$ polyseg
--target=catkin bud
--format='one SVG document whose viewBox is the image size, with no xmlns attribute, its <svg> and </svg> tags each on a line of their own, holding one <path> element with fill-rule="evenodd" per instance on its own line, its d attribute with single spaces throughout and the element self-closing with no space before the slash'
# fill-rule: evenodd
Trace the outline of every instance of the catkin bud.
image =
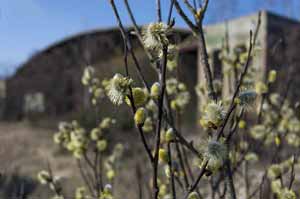
<svg viewBox="0 0 300 199">
<path fill-rule="evenodd" d="M 81 159 L 83 155 L 84 151 L 82 148 L 76 148 L 73 152 L 73 156 L 77 159 Z"/>
<path fill-rule="evenodd" d="M 160 94 L 161 88 L 160 84 L 157 82 L 156 82 L 152 85 L 151 90 L 151 97 L 154 97 L 152 98 L 157 99 L 158 98 Z"/>
<path fill-rule="evenodd" d="M 167 163 L 169 158 L 168 157 L 167 151 L 164 149 L 159 149 L 159 160 L 160 162 L 164 162 Z"/>
<path fill-rule="evenodd" d="M 250 152 L 245 156 L 245 160 L 252 162 L 254 162 L 258 161 L 258 157 L 257 154 Z"/>
<path fill-rule="evenodd" d="M 141 88 L 134 88 L 132 89 L 132 93 L 134 104 L 134 105 L 138 107 L 139 106 L 141 106 L 145 104 L 147 100 L 148 96 L 148 93 L 144 90 Z M 126 97 L 125 101 L 129 106 L 131 105 L 130 101 L 128 97 Z"/>
<path fill-rule="evenodd" d="M 268 91 L 268 87 L 262 82 L 257 82 L 255 86 L 255 90 L 257 94 L 263 94 L 267 92 Z"/>
<path fill-rule="evenodd" d="M 115 175 L 115 174 L 114 170 L 110 169 L 111 170 L 107 171 L 106 175 L 108 180 L 112 181 L 114 179 Z"/>
<path fill-rule="evenodd" d="M 138 108 L 134 116 L 134 120 L 137 126 L 138 125 L 142 125 L 145 121 L 147 115 L 146 112 L 145 108 Z"/>
<path fill-rule="evenodd" d="M 269 178 L 273 180 L 279 178 L 281 176 L 282 172 L 282 167 L 278 164 L 273 164 L 275 165 L 271 165 L 268 170 L 267 175 Z"/>
<path fill-rule="evenodd" d="M 169 128 L 166 133 L 165 135 L 165 139 L 167 142 L 171 142 L 172 141 L 175 139 L 175 136 L 173 128 Z"/>
<path fill-rule="evenodd" d="M 246 122 L 244 120 L 240 120 L 238 125 L 240 129 L 244 129 L 246 126 Z"/>
<path fill-rule="evenodd" d="M 197 192 L 193 191 L 195 192 L 191 192 L 188 196 L 188 199 L 200 199 L 200 198 Z"/>
<path fill-rule="evenodd" d="M 171 171 L 169 166 L 167 165 L 166 164 L 164 168 L 165 174 L 169 179 L 171 175 Z"/>
<path fill-rule="evenodd" d="M 105 140 L 99 140 L 97 143 L 97 149 L 101 152 L 106 150 L 107 146 L 107 141 Z"/>
<path fill-rule="evenodd" d="M 52 179 L 49 173 L 50 172 L 45 171 L 41 171 L 39 172 L 37 177 L 39 182 L 44 185 L 52 181 Z"/>
<path fill-rule="evenodd" d="M 276 80 L 277 76 L 277 72 L 275 70 L 271 70 L 268 75 L 268 82 L 270 83 L 274 83 Z"/>
<path fill-rule="evenodd" d="M 95 141 L 97 140 L 101 137 L 102 133 L 100 129 L 99 128 L 96 128 L 92 129 L 92 130 L 90 134 L 90 138 Z"/>
</svg>

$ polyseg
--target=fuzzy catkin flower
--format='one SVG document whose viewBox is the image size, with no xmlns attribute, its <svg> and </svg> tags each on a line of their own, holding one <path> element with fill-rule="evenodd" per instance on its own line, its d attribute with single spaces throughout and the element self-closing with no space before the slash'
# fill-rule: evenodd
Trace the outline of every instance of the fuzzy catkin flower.
<svg viewBox="0 0 300 199">
<path fill-rule="evenodd" d="M 177 92 L 177 88 L 179 83 L 177 79 L 175 78 L 170 78 L 166 80 L 166 90 L 168 94 L 169 95 L 176 94 Z"/>
<path fill-rule="evenodd" d="M 134 120 L 136 125 L 142 125 L 145 121 L 147 116 L 146 109 L 141 107 L 142 108 L 138 108 L 134 116 Z"/>
<path fill-rule="evenodd" d="M 168 142 L 170 142 L 174 140 L 175 139 L 175 135 L 174 130 L 173 128 L 170 128 L 166 131 L 165 136 L 165 140 Z"/>
<path fill-rule="evenodd" d="M 43 185 L 47 184 L 52 181 L 52 179 L 49 173 L 50 172 L 48 172 L 44 170 L 42 171 L 40 171 L 37 176 L 38 181 Z"/>
<path fill-rule="evenodd" d="M 61 144 L 63 142 L 64 138 L 64 134 L 61 132 L 57 132 L 59 133 L 55 133 L 53 137 L 54 143 L 59 144 Z"/>
<path fill-rule="evenodd" d="M 260 81 L 255 84 L 255 89 L 256 93 L 260 95 L 266 93 L 268 90 L 268 88 L 265 83 L 264 83 Z"/>
<path fill-rule="evenodd" d="M 270 179 L 274 180 L 281 176 L 282 172 L 282 167 L 278 164 L 273 164 L 275 165 L 271 165 L 268 170 L 267 175 Z"/>
<path fill-rule="evenodd" d="M 61 195 L 56 195 L 51 198 L 52 199 L 66 199 Z"/>
<path fill-rule="evenodd" d="M 70 129 L 70 125 L 66 122 L 60 122 L 58 125 L 58 130 L 61 132 L 69 131 L 67 130 Z"/>
<path fill-rule="evenodd" d="M 147 133 L 152 131 L 153 129 L 153 123 L 151 118 L 149 117 L 147 117 L 142 128 L 143 128 L 143 131 Z"/>
<path fill-rule="evenodd" d="M 158 107 L 154 101 L 155 100 L 150 99 L 152 100 L 148 100 L 150 101 L 146 104 L 146 109 L 153 113 L 154 115 L 157 114 L 158 110 Z"/>
<path fill-rule="evenodd" d="M 102 191 L 99 199 L 113 199 L 112 190 L 112 186 L 110 184 L 106 184 L 104 188 L 103 193 Z"/>
<path fill-rule="evenodd" d="M 94 94 L 94 97 L 98 99 L 99 98 L 103 98 L 104 96 L 104 90 L 101 88 L 96 88 L 93 94 Z"/>
<path fill-rule="evenodd" d="M 255 125 L 255 127 L 254 125 L 250 131 L 251 136 L 255 139 L 258 139 L 259 140 L 265 137 L 268 131 L 267 130 L 265 126 L 263 125 Z"/>
<path fill-rule="evenodd" d="M 84 153 L 84 152 L 83 148 L 77 148 L 73 150 L 73 156 L 77 159 L 81 159 Z"/>
<path fill-rule="evenodd" d="M 84 71 L 83 73 L 82 80 L 82 84 L 86 86 L 87 85 L 89 84 L 93 76 L 95 71 L 93 67 L 91 66 L 87 66 Z"/>
<path fill-rule="evenodd" d="M 114 179 L 115 175 L 115 171 L 111 169 L 108 171 L 107 171 L 106 175 L 108 180 L 111 181 Z"/>
<path fill-rule="evenodd" d="M 200 197 L 198 193 L 194 191 L 195 192 L 191 192 L 188 196 L 188 199 L 200 199 Z"/>
<path fill-rule="evenodd" d="M 86 191 L 85 187 L 78 187 L 75 192 L 75 199 L 85 199 L 86 197 Z"/>
<path fill-rule="evenodd" d="M 247 155 L 245 156 L 245 160 L 249 161 L 250 162 L 257 162 L 258 161 L 258 157 L 257 154 L 251 152 L 247 153 Z"/>
<path fill-rule="evenodd" d="M 171 177 L 171 171 L 169 165 L 165 165 L 164 168 L 165 175 L 169 178 Z"/>
<path fill-rule="evenodd" d="M 172 100 L 170 106 L 171 104 L 171 108 L 174 110 L 180 111 L 184 109 L 184 107 L 188 104 L 190 99 L 190 95 L 189 92 L 185 91 L 181 91 L 176 94 L 175 95 L 175 99 Z"/>
<path fill-rule="evenodd" d="M 221 102 L 215 103 L 217 102 L 211 101 L 213 102 L 208 103 L 205 107 L 202 118 L 201 117 L 200 124 L 205 128 L 210 128 L 217 129 L 222 123 L 225 117 L 225 112 Z"/>
<path fill-rule="evenodd" d="M 119 74 L 115 74 L 113 78 L 110 81 L 110 82 L 106 88 L 107 92 L 107 94 L 112 103 L 116 105 L 121 105 L 123 102 L 126 94 L 129 87 L 132 83 L 132 79 L 122 76 L 124 75 Z"/>
<path fill-rule="evenodd" d="M 167 163 L 168 161 L 169 160 L 167 151 L 164 149 L 160 148 L 159 151 L 159 161 L 162 162 Z"/>
<path fill-rule="evenodd" d="M 205 157 L 208 161 L 208 165 L 207 165 L 210 171 L 211 170 L 213 172 L 217 171 L 224 163 L 227 157 L 227 147 L 222 143 L 218 141 L 210 140 L 212 141 L 209 141 L 205 150 Z"/>
<path fill-rule="evenodd" d="M 108 144 L 106 140 L 102 139 L 104 140 L 101 140 L 97 141 L 97 149 L 101 152 L 106 150 Z"/>
<path fill-rule="evenodd" d="M 145 104 L 148 98 L 148 92 L 141 88 L 134 88 L 132 89 L 132 93 L 134 104 L 137 107 L 141 106 Z M 130 101 L 128 97 L 125 98 L 126 102 L 130 107 L 131 105 Z"/>
<path fill-rule="evenodd" d="M 178 50 L 177 46 L 171 44 L 171 45 L 168 46 L 168 59 L 167 68 L 169 71 L 173 71 L 177 68 L 178 64 Z"/>
<path fill-rule="evenodd" d="M 278 199 L 296 199 L 297 197 L 294 191 L 287 188 L 285 188 L 281 190 L 278 194 Z"/>
<path fill-rule="evenodd" d="M 93 139 L 95 141 L 99 139 L 102 135 L 102 131 L 98 128 L 93 128 L 90 133 L 90 137 L 92 141 Z"/>
<path fill-rule="evenodd" d="M 116 123 L 116 120 L 109 117 L 105 117 L 101 122 L 99 126 L 101 129 L 109 129 L 112 125 Z"/>
<path fill-rule="evenodd" d="M 244 129 L 246 126 L 247 125 L 245 121 L 244 120 L 240 120 L 238 124 L 238 126 L 240 129 Z"/>
<path fill-rule="evenodd" d="M 167 186 L 165 184 L 161 184 L 159 187 L 159 196 L 166 196 L 167 192 Z"/>
<path fill-rule="evenodd" d="M 161 49 L 162 51 L 163 46 L 168 44 L 169 42 L 167 36 L 168 32 L 169 34 L 169 29 L 167 25 L 161 22 L 157 23 L 151 23 L 143 29 L 142 33 L 143 37 L 144 47 L 148 49 L 156 52 L 159 57 L 160 51 Z"/>
</svg>

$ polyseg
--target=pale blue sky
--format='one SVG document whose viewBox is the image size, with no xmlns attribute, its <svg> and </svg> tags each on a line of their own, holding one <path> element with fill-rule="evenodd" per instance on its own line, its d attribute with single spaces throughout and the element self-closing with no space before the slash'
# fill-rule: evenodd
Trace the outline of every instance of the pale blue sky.
<svg viewBox="0 0 300 199">
<path fill-rule="evenodd" d="M 100 28 L 115 26 L 116 24 L 113 14 L 109 6 L 108 0 L 0 0 L 0 75 L 11 73 L 20 63 L 24 62 L 34 53 L 44 48 L 54 42 L 63 38 L 83 31 Z M 277 13 L 299 19 L 300 4 L 299 0 L 211 0 L 206 21 L 206 23 L 213 23 L 240 16 L 249 14 L 261 9 L 267 9 Z M 136 15 L 139 24 L 145 24 L 155 20 L 155 0 L 129 0 Z M 122 4 L 123 0 L 115 0 L 121 11 L 125 10 Z M 122 16 L 126 25 L 130 25 L 125 11 Z M 163 7 L 167 8 L 169 0 L 162 0 Z M 184 23 L 178 19 L 177 26 L 183 27 Z"/>
</svg>

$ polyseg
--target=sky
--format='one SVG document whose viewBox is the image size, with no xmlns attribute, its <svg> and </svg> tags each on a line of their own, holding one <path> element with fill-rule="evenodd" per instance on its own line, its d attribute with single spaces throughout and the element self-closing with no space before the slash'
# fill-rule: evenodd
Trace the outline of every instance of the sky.
<svg viewBox="0 0 300 199">
<path fill-rule="evenodd" d="M 18 66 L 26 61 L 33 54 L 62 39 L 84 31 L 115 26 L 116 22 L 108 0 L 0 0 L 0 76 L 11 75 Z M 205 23 L 210 24 L 253 13 L 259 10 L 266 9 L 282 15 L 288 16 L 296 19 L 300 19 L 300 2 L 299 0 L 211 0 L 209 5 Z M 155 21 L 155 0 L 129 0 L 136 17 L 139 24 L 146 24 Z M 125 25 L 131 25 L 123 4 L 123 0 L 115 0 Z M 183 21 L 178 18 L 175 11 L 174 13 L 176 20 L 176 26 L 182 27 L 186 27 Z M 167 10 L 170 0 L 161 0 L 163 9 Z"/>
</svg>

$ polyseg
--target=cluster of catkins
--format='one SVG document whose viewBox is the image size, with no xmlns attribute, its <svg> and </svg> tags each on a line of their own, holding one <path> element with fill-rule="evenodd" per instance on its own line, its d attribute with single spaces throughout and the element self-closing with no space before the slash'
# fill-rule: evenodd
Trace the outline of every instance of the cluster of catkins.
<svg viewBox="0 0 300 199">
<path fill-rule="evenodd" d="M 104 137 L 104 133 L 107 132 L 111 125 L 115 123 L 115 120 L 110 118 L 104 118 L 97 127 L 93 128 L 92 130 L 88 131 L 80 125 L 77 121 L 73 121 L 69 123 L 65 122 L 61 122 L 59 125 L 59 131 L 54 135 L 54 139 L 55 143 L 59 144 L 66 149 L 71 152 L 77 158 L 81 158 L 86 153 L 88 149 L 90 144 L 95 145 L 97 149 L 101 152 L 106 150 L 107 146 L 107 141 Z"/>
<path fill-rule="evenodd" d="M 278 199 L 295 199 L 297 198 L 295 192 L 289 187 L 290 179 L 289 180 L 285 186 L 284 180 L 285 174 L 289 179 L 290 177 L 290 173 L 292 169 L 292 168 L 296 168 L 300 166 L 299 161 L 295 156 L 292 157 L 282 162 L 277 164 L 273 164 L 268 168 L 267 175 L 271 182 L 271 188 L 272 192 L 276 195 Z"/>
</svg>

